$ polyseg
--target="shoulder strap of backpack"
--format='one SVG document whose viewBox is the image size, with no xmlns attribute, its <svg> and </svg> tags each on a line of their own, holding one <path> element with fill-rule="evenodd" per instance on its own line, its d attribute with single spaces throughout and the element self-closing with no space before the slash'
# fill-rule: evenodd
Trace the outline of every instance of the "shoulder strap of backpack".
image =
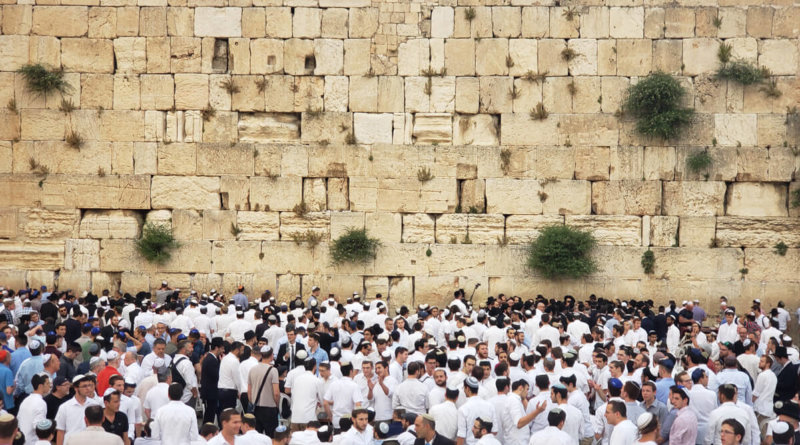
<svg viewBox="0 0 800 445">
<path fill-rule="evenodd" d="M 251 403 L 255 406 L 257 406 L 257 404 L 260 399 L 261 394 L 265 384 L 268 378 L 269 374 L 273 368 L 272 364 L 268 368 L 266 373 L 260 384 L 259 389 L 255 398 Z"/>
</svg>

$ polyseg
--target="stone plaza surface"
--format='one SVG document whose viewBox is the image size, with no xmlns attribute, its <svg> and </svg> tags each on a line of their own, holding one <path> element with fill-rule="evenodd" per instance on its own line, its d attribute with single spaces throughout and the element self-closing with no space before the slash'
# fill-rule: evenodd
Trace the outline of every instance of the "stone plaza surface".
<svg viewBox="0 0 800 445">
<path fill-rule="evenodd" d="M 663 303 L 669 299 L 790 299 L 800 294 L 800 208 L 793 207 L 794 192 L 800 188 L 800 79 L 800 5 L 782 1 L 721 0 L 665 2 L 655 1 L 441 0 L 435 1 L 281 0 L 0 0 L 0 284 L 13 287 L 58 283 L 60 288 L 135 291 L 151 288 L 166 279 L 173 287 L 231 291 L 240 283 L 255 291 L 270 289 L 285 299 L 319 285 L 324 292 L 387 294 L 392 305 L 445 301 L 454 289 L 481 283 L 476 299 L 499 293 L 652 298 Z M 689 92 L 684 104 L 697 110 L 692 124 L 671 142 L 635 134 L 635 122 L 619 112 L 628 87 L 657 69 L 675 75 Z M 563 223 L 593 231 L 599 272 L 582 281 L 549 281 L 525 269 L 525 246 L 546 225 Z M 359 266 L 331 266 L 327 246 L 348 227 L 364 227 L 383 243 L 374 262 Z M 770 69 L 781 96 L 769 98 L 759 86 L 715 79 L 720 44 L 732 46 L 732 56 Z M 134 244 L 146 220 L 168 224 L 183 245 L 163 267 L 147 263 L 136 254 Z M 17 69 L 30 62 L 63 69 L 72 88 L 67 94 L 33 95 Z M 691 172 L 686 158 L 706 149 L 714 162 L 707 170 Z M 646 276 L 639 261 L 648 248 L 656 254 L 655 273 Z M 79 151 L 64 143 L 67 135 L 78 134 L 86 141 Z M 541 102 L 550 116 L 534 121 L 529 112 Z M 311 232 L 322 237 L 317 246 L 298 240 Z M 789 247 L 785 257 L 773 252 L 780 241 Z M 63 99 L 74 103 L 75 111 L 61 111 Z M 300 216 L 293 210 L 302 202 L 310 212 Z"/>
</svg>

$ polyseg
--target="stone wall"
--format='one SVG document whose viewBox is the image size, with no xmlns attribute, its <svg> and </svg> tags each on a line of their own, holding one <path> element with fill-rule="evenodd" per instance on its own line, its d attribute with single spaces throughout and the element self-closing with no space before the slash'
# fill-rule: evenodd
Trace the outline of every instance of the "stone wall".
<svg viewBox="0 0 800 445">
<path fill-rule="evenodd" d="M 790 1 L 708 0 L 662 1 L 454 0 L 423 1 L 333 0 L 0 0 L 0 285 L 58 284 L 60 288 L 142 290 L 168 279 L 174 287 L 231 291 L 239 283 L 256 290 L 271 289 L 284 299 L 320 286 L 325 293 L 382 292 L 396 305 L 445 299 L 454 287 L 478 288 L 476 298 L 498 293 L 652 298 L 657 299 L 789 299 L 800 294 L 800 210 L 792 205 L 792 192 L 799 189 L 800 7 Z M 657 69 L 677 76 L 690 93 L 684 102 L 697 110 L 693 123 L 674 141 L 646 139 L 634 132 L 635 123 L 619 111 L 627 87 Z M 524 269 L 525 246 L 544 226 L 563 223 L 591 230 L 599 240 L 597 274 L 580 281 L 548 281 Z M 383 243 L 375 261 L 363 266 L 331 266 L 327 244 L 349 227 L 365 227 Z M 769 68 L 781 96 L 769 97 L 761 88 L 714 79 L 720 44 L 731 44 L 733 56 Z M 145 220 L 170 224 L 182 245 L 169 263 L 158 267 L 141 260 L 133 247 Z M 16 70 L 29 62 L 63 69 L 72 88 L 66 95 L 34 96 Z M 714 161 L 709 170 L 693 173 L 687 167 L 687 157 L 706 148 Z M 645 276 L 639 259 L 649 247 L 656 255 L 655 274 Z M 65 137 L 77 134 L 86 141 L 81 149 L 68 147 Z M 535 121 L 529 113 L 541 102 L 550 116 Z M 318 246 L 301 240 L 308 232 L 322 236 Z M 780 241 L 790 246 L 784 257 L 773 252 Z M 293 211 L 302 202 L 310 212 L 303 216 Z M 71 101 L 77 109 L 64 113 L 62 101 Z M 577 56 L 565 61 L 566 48 Z"/>
</svg>

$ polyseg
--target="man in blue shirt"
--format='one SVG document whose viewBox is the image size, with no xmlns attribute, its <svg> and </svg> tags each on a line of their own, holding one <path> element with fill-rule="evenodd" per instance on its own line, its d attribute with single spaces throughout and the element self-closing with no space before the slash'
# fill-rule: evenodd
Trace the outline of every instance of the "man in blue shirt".
<svg viewBox="0 0 800 445">
<path fill-rule="evenodd" d="M 17 395 L 26 394 L 30 394 L 33 390 L 31 380 L 34 375 L 44 370 L 44 364 L 42 354 L 43 346 L 40 341 L 35 339 L 30 341 L 28 348 L 30 350 L 31 356 L 20 365 L 16 375 L 16 388 L 15 392 Z"/>
<path fill-rule="evenodd" d="M 16 345 L 17 349 L 11 354 L 10 368 L 15 376 L 22 362 L 31 357 L 30 350 L 26 346 L 28 342 L 27 336 L 21 334 L 16 337 Z"/>
<path fill-rule="evenodd" d="M 249 306 L 249 301 L 247 297 L 244 293 L 244 286 L 240 285 L 237 289 L 237 293 L 232 296 L 235 305 L 243 310 L 247 310 Z"/>
<path fill-rule="evenodd" d="M 674 361 L 668 358 L 664 358 L 659 363 L 659 379 L 655 382 L 656 388 L 656 399 L 660 401 L 666 405 L 669 398 L 670 388 L 675 385 L 674 380 L 671 375 L 675 364 Z"/>
<path fill-rule="evenodd" d="M 13 410 L 15 406 L 13 394 L 14 394 L 14 375 L 9 366 L 11 358 L 11 354 L 4 350 L 0 350 L 0 387 L 2 389 L 4 408 L 9 411 Z"/>
</svg>

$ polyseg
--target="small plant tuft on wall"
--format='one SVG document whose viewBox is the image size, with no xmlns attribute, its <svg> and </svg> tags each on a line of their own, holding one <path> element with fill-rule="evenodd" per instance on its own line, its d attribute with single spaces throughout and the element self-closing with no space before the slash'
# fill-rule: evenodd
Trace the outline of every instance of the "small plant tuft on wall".
<svg viewBox="0 0 800 445">
<path fill-rule="evenodd" d="M 716 71 L 716 79 L 729 80 L 734 81 L 742 85 L 748 85 L 761 83 L 770 76 L 770 72 L 764 68 L 760 68 L 753 64 L 745 61 L 738 60 L 730 62 L 723 62 L 723 65 Z M 722 57 L 719 58 L 722 62 Z"/>
<path fill-rule="evenodd" d="M 475 19 L 477 14 L 475 8 L 473 7 L 469 7 L 464 10 L 464 15 L 465 19 L 469 22 L 471 22 Z"/>
<path fill-rule="evenodd" d="M 381 242 L 377 239 L 369 237 L 366 229 L 348 228 L 344 234 L 340 236 L 331 243 L 330 250 L 330 255 L 332 263 L 336 265 L 347 263 L 363 264 L 376 257 L 378 247 L 381 246 Z"/>
<path fill-rule="evenodd" d="M 547 118 L 549 114 L 541 101 L 530 111 L 530 116 L 532 120 L 543 120 Z"/>
<path fill-rule="evenodd" d="M 798 188 L 791 192 L 791 200 L 790 204 L 792 208 L 796 208 L 800 207 L 800 188 Z"/>
<path fill-rule="evenodd" d="M 788 246 L 782 241 L 780 241 L 774 246 L 775 248 L 775 253 L 781 256 L 785 256 L 788 250 Z"/>
<path fill-rule="evenodd" d="M 701 171 L 706 170 L 713 164 L 713 160 L 707 150 L 701 150 L 691 154 L 687 158 L 687 166 L 689 170 L 693 173 L 697 173 Z"/>
<path fill-rule="evenodd" d="M 650 274 L 654 273 L 655 260 L 655 256 L 652 250 L 648 249 L 648 250 L 644 252 L 641 259 L 641 263 L 645 273 Z"/>
<path fill-rule="evenodd" d="M 670 75 L 662 72 L 656 72 L 648 76 L 628 89 L 624 109 L 636 118 L 636 128 L 639 133 L 644 135 L 670 139 L 678 135 L 683 126 L 690 123 L 694 110 L 682 107 L 681 100 L 686 95 L 686 91 L 679 81 Z"/>
<path fill-rule="evenodd" d="M 539 273 L 550 279 L 569 278 L 577 279 L 591 274 L 597 270 L 596 264 L 590 256 L 592 250 L 596 244 L 596 240 L 592 234 L 566 225 L 556 225 L 544 228 L 541 232 L 539 237 L 529 245 L 527 263 L 528 268 Z"/>
<path fill-rule="evenodd" d="M 417 175 L 418 181 L 422 183 L 425 183 L 433 179 L 434 179 L 434 177 L 429 168 L 423 167 L 422 167 L 418 170 Z"/>
<path fill-rule="evenodd" d="M 38 96 L 45 96 L 48 94 L 57 92 L 64 93 L 68 93 L 72 88 L 70 84 L 64 79 L 64 72 L 61 70 L 52 70 L 41 64 L 27 64 L 18 69 L 18 73 L 22 75 L 22 77 L 26 83 L 28 90 Z"/>
<path fill-rule="evenodd" d="M 142 235 L 135 243 L 137 252 L 149 262 L 157 264 L 165 264 L 171 257 L 171 251 L 181 246 L 175 239 L 172 230 L 165 225 L 148 222 L 143 226 Z"/>
</svg>

